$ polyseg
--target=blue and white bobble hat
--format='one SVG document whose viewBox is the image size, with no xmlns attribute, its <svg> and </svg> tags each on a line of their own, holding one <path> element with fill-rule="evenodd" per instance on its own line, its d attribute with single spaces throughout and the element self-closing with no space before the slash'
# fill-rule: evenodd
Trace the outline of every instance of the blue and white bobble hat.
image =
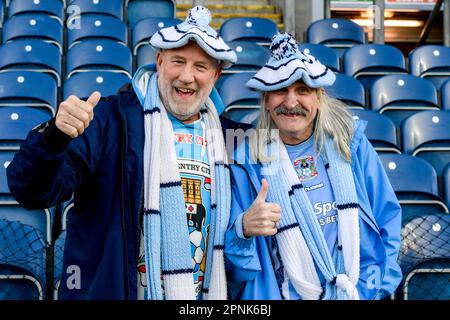
<svg viewBox="0 0 450 320">
<path fill-rule="evenodd" d="M 245 84 L 252 89 L 260 91 L 272 91 L 287 87 L 301 79 L 308 87 L 317 88 L 329 86 L 333 84 L 336 78 L 334 73 L 327 67 L 322 64 L 313 56 L 299 50 L 295 39 L 288 33 L 277 33 L 272 39 L 270 48 L 271 52 L 271 56 L 266 64 Z"/>
<path fill-rule="evenodd" d="M 161 29 L 152 36 L 149 43 L 156 49 L 172 49 L 181 47 L 187 44 L 190 40 L 194 40 L 206 53 L 220 62 L 223 68 L 230 68 L 237 60 L 236 53 L 232 50 L 209 24 L 211 21 L 211 13 L 207 8 L 200 6 L 196 6 L 190 10 L 186 19 L 183 23 L 173 26 Z"/>
</svg>

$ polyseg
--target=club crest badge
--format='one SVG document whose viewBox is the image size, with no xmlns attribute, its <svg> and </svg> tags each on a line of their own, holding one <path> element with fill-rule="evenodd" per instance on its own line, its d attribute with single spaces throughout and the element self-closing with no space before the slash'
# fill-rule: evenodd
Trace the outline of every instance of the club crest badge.
<svg viewBox="0 0 450 320">
<path fill-rule="evenodd" d="M 294 166 L 300 180 L 301 181 L 306 181 L 311 180 L 318 176 L 318 173 L 315 165 L 313 156 L 307 156 L 299 158 L 298 158 L 294 160 Z"/>
</svg>

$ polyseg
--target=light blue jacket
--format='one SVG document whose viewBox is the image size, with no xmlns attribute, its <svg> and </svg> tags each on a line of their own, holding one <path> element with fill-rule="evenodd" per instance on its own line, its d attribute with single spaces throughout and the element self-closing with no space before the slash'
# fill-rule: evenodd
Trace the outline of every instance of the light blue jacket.
<svg viewBox="0 0 450 320">
<path fill-rule="evenodd" d="M 401 280 L 402 276 L 397 260 L 400 243 L 401 215 L 401 208 L 378 156 L 364 134 L 366 122 L 358 121 L 355 126 L 355 130 L 351 145 L 352 167 L 359 205 L 360 227 L 360 277 L 357 286 L 361 299 L 380 299 L 394 292 Z M 271 237 L 264 237 L 260 236 L 247 239 L 242 235 L 242 215 L 251 205 L 261 187 L 261 167 L 257 164 L 251 164 L 248 160 L 243 164 L 231 164 L 232 180 L 232 205 L 230 221 L 225 237 L 225 254 L 229 285 L 229 289 L 232 299 L 281 299 L 270 255 L 272 244 Z M 243 152 L 247 145 L 242 144 L 237 152 Z"/>
</svg>

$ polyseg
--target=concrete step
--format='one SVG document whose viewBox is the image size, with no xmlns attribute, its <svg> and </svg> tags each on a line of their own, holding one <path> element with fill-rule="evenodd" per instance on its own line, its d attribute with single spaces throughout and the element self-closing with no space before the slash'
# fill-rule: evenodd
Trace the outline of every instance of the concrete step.
<svg viewBox="0 0 450 320">
<path fill-rule="evenodd" d="M 226 19 L 238 17 L 257 17 L 264 18 L 272 20 L 277 23 L 282 23 L 282 15 L 277 13 L 266 14 L 249 12 L 241 13 L 220 13 L 212 12 L 212 17 L 213 21 L 217 19 Z M 176 16 L 178 19 L 185 20 L 187 15 L 187 12 L 177 12 Z"/>
<path fill-rule="evenodd" d="M 257 4 L 249 5 L 240 5 L 218 4 L 212 4 L 206 6 L 211 12 L 218 13 L 243 13 L 247 12 L 258 13 L 269 14 L 276 13 L 276 6 L 270 5 L 261 5 Z M 178 12 L 188 11 L 192 6 L 188 4 L 177 4 L 176 8 Z"/>
<path fill-rule="evenodd" d="M 202 1 L 197 1 L 201 4 L 205 6 L 209 5 L 224 4 L 225 1 L 227 5 L 270 5 L 270 0 L 225 0 L 227 1 L 219 0 L 204 0 Z M 195 2 L 194 0 L 177 0 L 175 4 L 184 4 L 188 5 L 193 6 Z"/>
</svg>

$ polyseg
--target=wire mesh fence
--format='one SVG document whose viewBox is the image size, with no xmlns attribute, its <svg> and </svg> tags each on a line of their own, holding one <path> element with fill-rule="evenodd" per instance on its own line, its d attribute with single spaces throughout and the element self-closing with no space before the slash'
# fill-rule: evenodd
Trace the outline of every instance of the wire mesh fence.
<svg viewBox="0 0 450 320">
<path fill-rule="evenodd" d="M 38 230 L 28 225 L 23 224 L 18 221 L 12 221 L 4 219 L 0 219 L 0 300 L 25 300 L 44 299 L 46 287 L 46 250 L 47 246 L 43 236 Z"/>
<path fill-rule="evenodd" d="M 438 213 L 426 215 L 416 216 L 404 225 L 401 233 L 402 241 L 399 256 L 399 262 L 403 272 L 403 280 L 398 293 L 397 298 L 408 300 L 450 300 L 450 214 Z"/>
</svg>

